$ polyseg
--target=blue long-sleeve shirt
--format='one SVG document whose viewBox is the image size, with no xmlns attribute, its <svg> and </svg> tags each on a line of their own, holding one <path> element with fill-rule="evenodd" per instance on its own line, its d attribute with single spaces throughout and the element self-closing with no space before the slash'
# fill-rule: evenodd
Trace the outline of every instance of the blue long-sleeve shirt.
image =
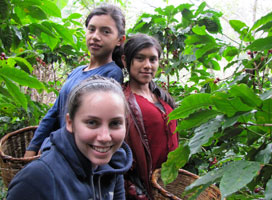
<svg viewBox="0 0 272 200">
<path fill-rule="evenodd" d="M 106 64 L 92 70 L 86 71 L 82 71 L 88 66 L 80 66 L 73 70 L 67 79 L 65 83 L 60 91 L 59 95 L 54 104 L 49 110 L 45 116 L 40 123 L 27 149 L 30 151 L 34 151 L 38 152 L 42 144 L 47 137 L 49 137 L 50 133 L 64 126 L 65 124 L 66 106 L 66 102 L 69 94 L 72 88 L 80 82 L 94 75 L 100 75 L 106 77 L 114 78 L 116 80 L 121 84 L 123 81 L 123 74 L 121 68 L 116 65 L 114 61 Z"/>
</svg>

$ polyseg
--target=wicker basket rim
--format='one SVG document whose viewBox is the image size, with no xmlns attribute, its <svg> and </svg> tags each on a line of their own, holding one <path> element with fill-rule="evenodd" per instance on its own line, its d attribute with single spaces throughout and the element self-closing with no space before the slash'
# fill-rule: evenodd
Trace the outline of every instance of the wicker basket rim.
<svg viewBox="0 0 272 200">
<path fill-rule="evenodd" d="M 12 136 L 22 132 L 28 131 L 33 129 L 37 129 L 38 126 L 27 126 L 29 127 L 22 128 L 12 132 L 8 133 L 1 138 L 0 143 L 0 155 L 3 160 L 7 160 L 18 161 L 27 162 L 32 161 L 32 160 L 40 157 L 40 155 L 32 156 L 34 157 L 24 158 L 25 157 L 19 158 L 15 158 L 9 155 L 6 155 L 3 151 L 3 146 L 7 139 Z"/>
<path fill-rule="evenodd" d="M 159 185 L 157 181 L 160 176 L 161 168 L 157 169 L 156 168 L 152 174 L 152 180 L 151 180 L 153 187 L 157 188 L 162 193 L 166 196 L 176 200 L 181 200 L 181 199 L 177 197 L 168 191 L 163 188 L 163 187 Z M 199 176 L 188 171 L 183 169 L 179 169 L 178 172 L 193 177 L 194 179 L 198 179 L 199 177 Z M 218 193 L 220 193 L 220 190 L 214 185 L 213 185 L 208 186 L 212 188 Z"/>
</svg>

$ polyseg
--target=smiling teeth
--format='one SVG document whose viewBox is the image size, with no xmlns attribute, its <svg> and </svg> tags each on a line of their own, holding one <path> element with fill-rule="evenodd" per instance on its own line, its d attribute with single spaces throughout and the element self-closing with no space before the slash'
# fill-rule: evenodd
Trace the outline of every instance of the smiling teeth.
<svg viewBox="0 0 272 200">
<path fill-rule="evenodd" d="M 92 146 L 93 149 L 101 153 L 104 153 L 110 150 L 112 148 L 110 147 L 105 147 L 107 148 L 99 147 Z"/>
</svg>

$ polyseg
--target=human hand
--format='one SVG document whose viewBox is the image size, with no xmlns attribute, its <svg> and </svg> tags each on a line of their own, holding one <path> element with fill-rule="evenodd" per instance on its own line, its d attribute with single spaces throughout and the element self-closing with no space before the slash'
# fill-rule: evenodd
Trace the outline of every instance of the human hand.
<svg viewBox="0 0 272 200">
<path fill-rule="evenodd" d="M 27 158 L 32 157 L 36 155 L 36 152 L 34 151 L 26 151 L 24 155 L 24 158 Z"/>
</svg>

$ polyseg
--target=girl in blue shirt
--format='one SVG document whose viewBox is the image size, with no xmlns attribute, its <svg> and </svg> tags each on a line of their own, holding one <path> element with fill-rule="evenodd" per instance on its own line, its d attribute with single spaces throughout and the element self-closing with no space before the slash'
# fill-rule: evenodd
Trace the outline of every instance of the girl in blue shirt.
<svg viewBox="0 0 272 200">
<path fill-rule="evenodd" d="M 29 145 L 25 154 L 25 157 L 30 157 L 36 155 L 45 139 L 50 135 L 50 133 L 64 126 L 65 124 L 65 106 L 67 97 L 71 89 L 81 81 L 91 76 L 96 75 L 113 78 L 122 84 L 123 80 L 123 76 L 121 68 L 122 67 L 121 60 L 120 49 L 125 40 L 125 18 L 120 8 L 110 4 L 106 4 L 99 7 L 95 8 L 88 16 L 85 22 L 86 29 L 86 44 L 91 55 L 89 65 L 85 66 L 80 66 L 73 71 L 68 77 L 60 92 L 58 97 L 52 107 L 41 121 Z"/>
</svg>

